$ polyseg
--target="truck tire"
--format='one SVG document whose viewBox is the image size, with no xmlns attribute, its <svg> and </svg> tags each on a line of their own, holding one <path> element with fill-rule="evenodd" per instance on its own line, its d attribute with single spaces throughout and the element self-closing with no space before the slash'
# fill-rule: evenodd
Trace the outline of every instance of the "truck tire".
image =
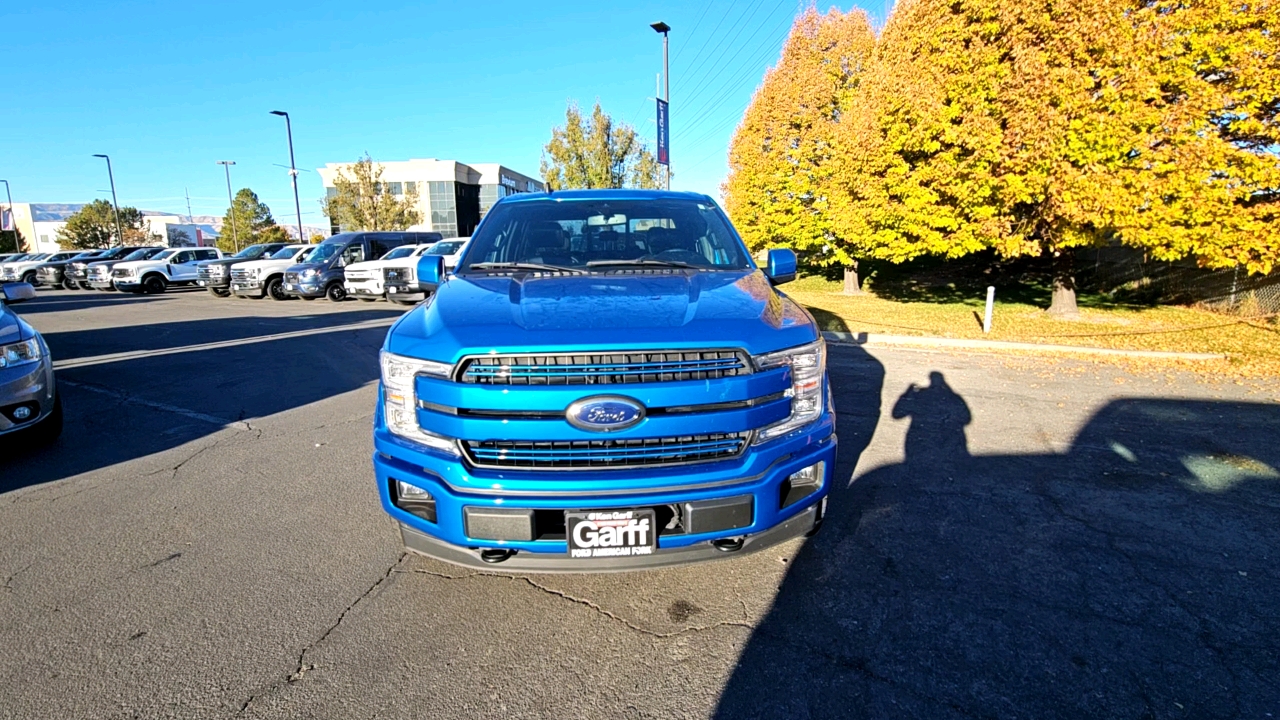
<svg viewBox="0 0 1280 720">
<path fill-rule="evenodd" d="M 208 292 L 212 295 L 219 298 L 225 298 L 229 296 L 230 292 L 224 289 L 209 287 Z"/>
<path fill-rule="evenodd" d="M 168 284 L 167 280 L 161 275 L 157 274 L 153 274 L 144 278 L 142 283 L 144 290 L 147 294 L 162 294 L 166 291 Z"/>
<path fill-rule="evenodd" d="M 61 282 L 62 287 L 67 290 L 79 290 L 79 285 L 75 281 L 68 279 L 64 278 Z"/>
<path fill-rule="evenodd" d="M 326 289 L 325 294 L 328 299 L 333 302 L 344 302 L 347 298 L 347 293 L 344 286 L 339 282 L 329 284 Z"/>
<path fill-rule="evenodd" d="M 37 285 L 37 276 L 35 271 L 29 271 L 23 274 L 21 278 L 21 282 L 25 282 L 34 286 Z"/>
<path fill-rule="evenodd" d="M 264 297 L 269 297 L 276 301 L 283 301 L 291 298 L 284 290 L 281 275 L 268 278 L 264 293 Z"/>
<path fill-rule="evenodd" d="M 88 291 L 93 289 L 91 285 L 88 282 L 82 281 L 78 283 L 80 289 Z"/>
</svg>

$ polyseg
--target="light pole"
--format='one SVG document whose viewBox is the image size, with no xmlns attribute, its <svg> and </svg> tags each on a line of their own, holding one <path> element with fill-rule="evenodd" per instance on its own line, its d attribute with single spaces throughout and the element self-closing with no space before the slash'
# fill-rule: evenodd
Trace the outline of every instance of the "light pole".
<svg viewBox="0 0 1280 720">
<path fill-rule="evenodd" d="M 666 133 L 667 142 L 666 155 L 666 189 L 670 191 L 670 180 L 671 176 L 669 140 L 670 134 L 669 126 L 670 118 L 670 94 L 668 47 L 668 35 L 671 28 L 664 22 L 657 22 L 650 25 L 654 30 L 663 35 L 663 74 L 664 82 L 663 101 L 667 104 L 666 127 L 659 127 L 659 133 Z M 661 150 L 662 141 L 660 137 L 659 143 Z"/>
<path fill-rule="evenodd" d="M 274 111 L 270 111 L 270 114 L 285 117 L 288 137 L 290 156 L 290 172 L 295 198 L 295 206 L 297 217 L 298 242 L 306 242 L 303 231 L 297 183 L 297 171 L 294 159 L 294 154 L 291 131 L 291 123 L 290 118 L 287 112 L 278 110 Z"/>
<path fill-rule="evenodd" d="M 114 184 L 113 173 L 109 156 L 105 154 L 95 154 L 92 156 L 105 159 L 107 164 L 113 200 L 113 205 L 117 235 L 117 245 L 123 245 L 123 236 L 118 207 L 118 203 Z"/>
<path fill-rule="evenodd" d="M 225 167 L 229 204 L 229 208 L 228 213 L 231 219 L 233 235 L 233 240 L 236 252 L 239 252 L 238 233 L 234 211 L 234 202 L 229 173 L 229 166 L 237 164 L 233 161 L 218 161 L 216 163 Z"/>
<path fill-rule="evenodd" d="M 9 184 L 7 180 L 0 179 L 0 183 L 4 183 L 6 190 L 6 194 L 8 201 L 10 222 L 12 223 L 15 242 L 15 249 L 21 252 L 21 248 L 17 240 L 18 232 L 11 195 Z M 33 250 L 35 247 L 33 244 Z"/>
</svg>

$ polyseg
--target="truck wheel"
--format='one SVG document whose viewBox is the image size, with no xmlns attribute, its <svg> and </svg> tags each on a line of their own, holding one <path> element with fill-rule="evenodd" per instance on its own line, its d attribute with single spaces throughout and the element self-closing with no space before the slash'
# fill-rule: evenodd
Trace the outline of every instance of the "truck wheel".
<svg viewBox="0 0 1280 720">
<path fill-rule="evenodd" d="M 212 295 L 219 298 L 225 298 L 229 296 L 230 292 L 224 289 L 209 287 L 208 292 Z"/>
<path fill-rule="evenodd" d="M 34 286 L 37 285 L 37 277 L 35 271 L 29 271 L 22 276 L 21 281 L 30 284 Z"/>
<path fill-rule="evenodd" d="M 91 285 L 87 282 L 82 281 L 78 283 L 80 288 L 80 289 L 88 291 L 93 289 Z"/>
<path fill-rule="evenodd" d="M 299 297 L 304 301 L 312 301 L 317 299 L 313 297 L 301 296 Z"/>
<path fill-rule="evenodd" d="M 340 283 L 333 283 L 326 288 L 326 297 L 333 302 L 344 302 L 347 298 L 347 294 L 344 286 Z"/>
<path fill-rule="evenodd" d="M 275 276 L 268 279 L 264 295 L 276 301 L 283 301 L 291 298 L 284 290 L 281 276 Z"/>
<path fill-rule="evenodd" d="M 61 284 L 64 289 L 69 290 L 79 290 L 79 285 L 74 280 L 64 279 Z"/>
<path fill-rule="evenodd" d="M 398 305 L 405 306 L 416 305 L 418 301 L 407 301 L 398 299 L 394 299 L 388 298 L 391 303 Z"/>
<path fill-rule="evenodd" d="M 143 287 L 146 293 L 151 294 L 163 294 L 167 288 L 167 282 L 163 276 L 157 275 L 152 275 L 145 278 L 143 282 Z"/>
</svg>

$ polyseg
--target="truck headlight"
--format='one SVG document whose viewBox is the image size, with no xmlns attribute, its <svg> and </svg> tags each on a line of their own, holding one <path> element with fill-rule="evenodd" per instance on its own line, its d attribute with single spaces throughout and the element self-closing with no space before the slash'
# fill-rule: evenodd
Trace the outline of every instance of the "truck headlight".
<svg viewBox="0 0 1280 720">
<path fill-rule="evenodd" d="M 823 411 L 823 379 L 825 372 L 825 341 L 821 339 L 813 343 L 791 349 L 753 357 L 757 370 L 766 370 L 789 365 L 792 373 L 792 386 L 787 392 L 792 404 L 789 417 L 758 432 L 756 438 L 757 444 L 786 434 L 818 419 Z"/>
<path fill-rule="evenodd" d="M 39 343 L 34 339 L 0 347 L 0 368 L 9 368 L 39 361 L 42 356 Z"/>
<path fill-rule="evenodd" d="M 300 278 L 303 280 L 313 279 L 319 276 L 319 270 L 312 268 L 314 269 L 307 269 L 300 273 Z"/>
<path fill-rule="evenodd" d="M 415 378 L 419 375 L 447 378 L 453 369 L 449 364 L 400 356 L 382 350 L 380 356 L 384 401 L 384 413 L 388 429 L 396 435 L 446 453 L 456 455 L 458 451 L 454 440 L 422 429 L 417 420 L 417 402 L 415 386 Z"/>
</svg>

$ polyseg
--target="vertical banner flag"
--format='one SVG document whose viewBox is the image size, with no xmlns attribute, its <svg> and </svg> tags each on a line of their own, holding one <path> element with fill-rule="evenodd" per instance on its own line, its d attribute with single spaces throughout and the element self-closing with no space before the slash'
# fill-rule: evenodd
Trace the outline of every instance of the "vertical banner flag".
<svg viewBox="0 0 1280 720">
<path fill-rule="evenodd" d="M 668 105 L 667 101 L 657 98 L 657 162 L 662 165 L 669 165 L 669 135 L 668 112 Z"/>
<path fill-rule="evenodd" d="M 14 218 L 12 217 L 12 213 L 9 208 L 0 209 L 0 231 L 10 231 L 14 230 Z"/>
</svg>

